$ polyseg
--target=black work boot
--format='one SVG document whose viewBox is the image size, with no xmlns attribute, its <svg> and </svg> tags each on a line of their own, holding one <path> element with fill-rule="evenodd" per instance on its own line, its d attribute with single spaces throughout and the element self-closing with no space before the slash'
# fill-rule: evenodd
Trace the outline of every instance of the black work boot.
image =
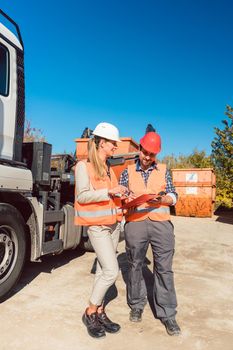
<svg viewBox="0 0 233 350">
<path fill-rule="evenodd" d="M 121 328 L 119 324 L 112 322 L 107 316 L 105 312 L 105 311 L 100 312 L 102 313 L 98 313 L 98 318 L 99 322 L 103 327 L 106 332 L 111 333 L 117 333 L 120 329 Z"/>
<path fill-rule="evenodd" d="M 85 325 L 87 328 L 88 334 L 92 337 L 97 338 L 101 338 L 106 336 L 103 326 L 100 324 L 97 312 L 93 313 L 89 315 L 85 312 L 82 317 L 82 320 Z"/>
<path fill-rule="evenodd" d="M 177 336 L 181 334 L 181 330 L 175 319 L 169 319 L 165 320 L 161 320 L 161 321 L 165 326 L 167 333 L 172 336 Z"/>
<path fill-rule="evenodd" d="M 143 310 L 141 309 L 133 308 L 133 310 L 132 308 L 130 312 L 130 316 L 129 318 L 131 322 L 141 322 L 142 318 L 142 314 Z"/>
</svg>

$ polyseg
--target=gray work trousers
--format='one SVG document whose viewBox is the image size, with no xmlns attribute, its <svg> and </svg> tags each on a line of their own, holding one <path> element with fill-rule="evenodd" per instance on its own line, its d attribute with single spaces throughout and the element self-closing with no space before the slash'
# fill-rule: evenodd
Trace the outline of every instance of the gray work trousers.
<svg viewBox="0 0 233 350">
<path fill-rule="evenodd" d="M 153 273 L 154 277 L 153 298 L 156 315 L 157 318 L 164 320 L 170 318 L 175 318 L 177 304 L 172 267 L 172 263 L 173 259 L 175 242 L 173 224 L 169 221 L 153 221 L 147 218 L 146 220 L 137 222 L 129 222 L 125 224 L 125 231 L 126 251 L 129 264 L 129 268 L 127 288 L 127 297 L 128 305 L 132 308 L 143 309 L 147 301 L 147 291 L 142 272 L 142 270 L 149 244 L 151 245 L 153 255 L 154 265 Z"/>
<path fill-rule="evenodd" d="M 121 224 L 117 223 L 112 225 L 106 226 L 89 226 L 87 232 L 92 245 L 97 257 L 97 263 L 95 276 L 93 288 L 90 300 L 91 304 L 99 306 L 102 305 L 104 300 L 105 295 L 110 286 L 114 284 L 118 276 L 119 271 L 119 267 L 116 254 L 116 251 L 119 240 L 120 230 L 120 225 Z"/>
</svg>

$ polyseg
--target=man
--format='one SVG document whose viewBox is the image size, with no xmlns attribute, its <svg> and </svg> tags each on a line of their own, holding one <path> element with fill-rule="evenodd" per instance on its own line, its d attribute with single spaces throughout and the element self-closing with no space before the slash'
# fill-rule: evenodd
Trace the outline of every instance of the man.
<svg viewBox="0 0 233 350">
<path fill-rule="evenodd" d="M 161 140 L 159 135 L 154 132 L 148 132 L 140 141 L 140 151 L 139 158 L 136 163 L 128 166 L 121 175 L 120 180 L 120 184 L 127 187 L 132 199 L 143 194 L 152 194 L 159 195 L 152 200 L 135 207 L 127 209 L 126 216 L 125 233 L 126 249 L 129 265 L 129 270 L 127 288 L 127 301 L 131 309 L 130 314 L 130 321 L 135 322 L 141 322 L 143 310 L 147 300 L 147 292 L 144 279 L 142 273 L 142 269 L 148 248 L 149 244 L 151 245 L 154 262 L 154 278 L 153 299 L 156 316 L 164 324 L 169 335 L 178 335 L 182 332 L 175 319 L 177 305 L 172 268 L 175 241 L 174 240 L 173 225 L 170 220 L 170 206 L 175 205 L 177 198 L 177 194 L 173 185 L 171 175 L 166 169 L 166 165 L 157 163 L 156 156 L 161 151 Z"/>
</svg>

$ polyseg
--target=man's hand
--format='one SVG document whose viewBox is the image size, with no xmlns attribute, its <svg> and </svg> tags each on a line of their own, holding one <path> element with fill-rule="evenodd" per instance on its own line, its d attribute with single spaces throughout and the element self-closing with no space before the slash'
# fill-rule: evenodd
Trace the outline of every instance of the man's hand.
<svg viewBox="0 0 233 350">
<path fill-rule="evenodd" d="M 168 195 L 163 195 L 165 196 L 160 196 L 156 197 L 148 202 L 151 203 L 152 203 L 160 205 L 166 205 L 170 206 L 173 205 L 173 201 L 172 197 L 171 197 Z"/>
<path fill-rule="evenodd" d="M 173 205 L 173 198 L 171 196 L 167 195 L 163 196 L 161 198 L 161 203 L 162 205 L 166 205 L 170 206 Z"/>
</svg>

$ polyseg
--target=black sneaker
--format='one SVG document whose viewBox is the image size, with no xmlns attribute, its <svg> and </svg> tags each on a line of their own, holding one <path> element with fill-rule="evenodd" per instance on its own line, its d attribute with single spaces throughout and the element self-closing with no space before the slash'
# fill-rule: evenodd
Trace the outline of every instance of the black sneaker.
<svg viewBox="0 0 233 350">
<path fill-rule="evenodd" d="M 106 332 L 111 333 L 115 333 L 119 332 L 120 328 L 121 328 L 119 324 L 112 322 L 107 316 L 105 312 L 106 311 L 102 311 L 104 312 L 98 313 L 98 318 L 99 322 L 103 327 Z"/>
<path fill-rule="evenodd" d="M 82 317 L 82 320 L 84 324 L 87 328 L 88 334 L 92 337 L 97 338 L 101 338 L 106 336 L 103 326 L 100 323 L 98 317 L 97 312 L 93 313 L 89 315 L 85 312 Z"/>
<path fill-rule="evenodd" d="M 141 322 L 142 318 L 142 314 L 143 310 L 142 309 L 138 309 L 134 308 L 136 309 L 131 309 L 130 313 L 130 317 L 129 318 L 131 322 Z"/>
<path fill-rule="evenodd" d="M 172 336 L 177 336 L 181 334 L 181 330 L 175 319 L 169 319 L 165 320 L 162 320 L 162 322 L 165 326 L 167 333 Z"/>
</svg>

